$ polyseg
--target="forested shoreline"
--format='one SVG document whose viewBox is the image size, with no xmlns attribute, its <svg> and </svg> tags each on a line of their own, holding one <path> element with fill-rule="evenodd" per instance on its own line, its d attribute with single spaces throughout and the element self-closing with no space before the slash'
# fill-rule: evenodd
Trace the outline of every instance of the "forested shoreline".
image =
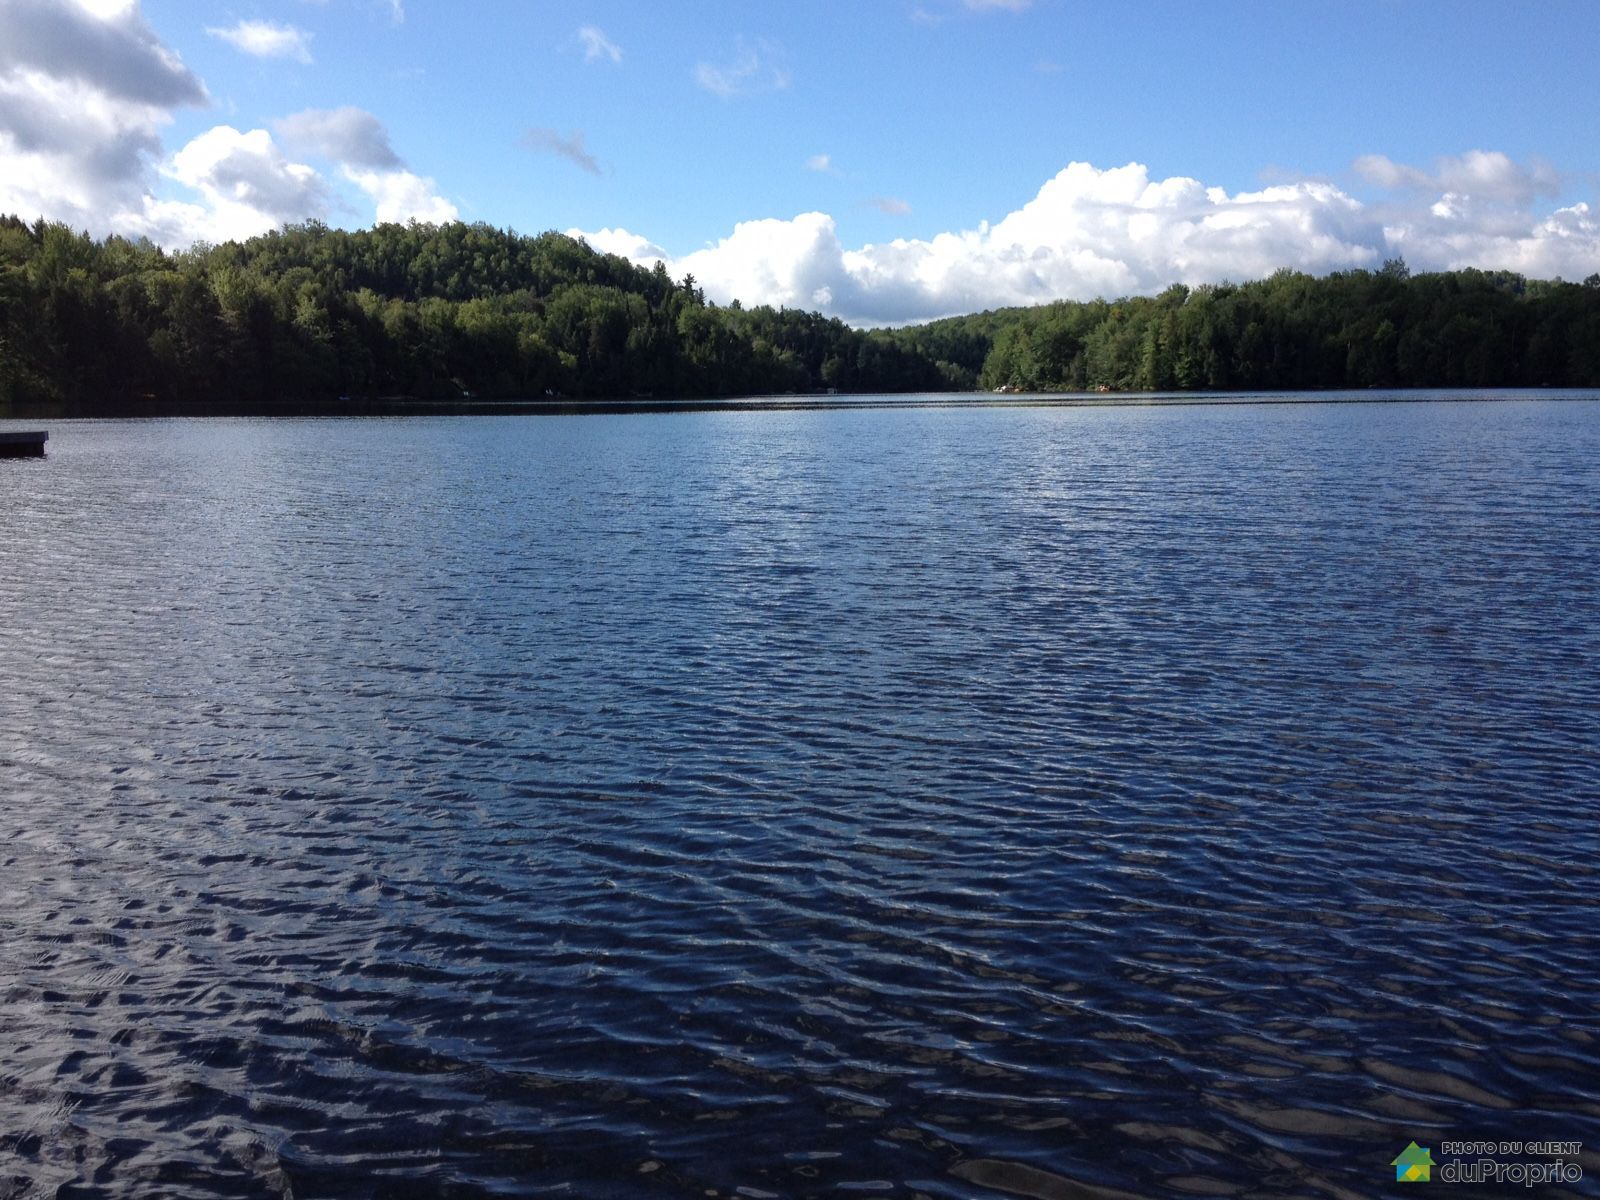
<svg viewBox="0 0 1600 1200">
<path fill-rule="evenodd" d="M 0 404 L 217 405 L 278 401 L 318 404 L 352 398 L 708 397 L 773 393 L 942 391 L 1005 388 L 1044 391 L 1600 386 L 1600 274 L 1578 284 L 1473 270 L 1412 276 L 1401 263 L 1319 277 L 1284 271 L 1256 283 L 1170 288 L 1159 295 L 1001 310 L 891 330 L 861 330 L 809 311 L 711 304 L 691 277 L 679 281 L 555 232 L 528 237 L 482 225 L 386 225 L 350 233 L 312 222 L 251 239 L 177 253 L 118 237 L 97 240 L 59 224 L 0 217 Z"/>
<path fill-rule="evenodd" d="M 960 317 L 897 331 L 902 346 L 974 372 L 981 388 L 1012 387 L 1028 391 L 1219 391 L 1397 388 L 1600 387 L 1600 273 L 1580 283 L 1528 280 L 1514 272 L 1471 270 L 1412 275 L 1399 260 L 1376 271 L 1354 270 L 1316 277 L 1283 269 L 1265 280 L 1191 288 L 1175 284 L 1157 296 L 1061 303 Z"/>
</svg>

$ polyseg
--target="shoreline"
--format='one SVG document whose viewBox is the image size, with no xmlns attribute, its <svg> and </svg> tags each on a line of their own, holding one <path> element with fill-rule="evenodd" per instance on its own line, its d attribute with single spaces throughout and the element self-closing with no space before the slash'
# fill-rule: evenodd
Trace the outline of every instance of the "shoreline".
<svg viewBox="0 0 1600 1200">
<path fill-rule="evenodd" d="M 623 399 L 619 398 L 467 400 L 389 399 L 233 404 L 199 404 L 175 402 L 27 403 L 0 405 L 0 421 L 285 417 L 524 416 L 652 414 L 683 412 L 836 411 L 846 410 L 1161 407 L 1212 407 L 1323 404 L 1366 404 L 1600 400 L 1600 389 L 1564 388 L 1514 389 L 1418 389 L 1179 393 L 1010 393 L 970 392 L 756 395 L 729 397 Z"/>
</svg>

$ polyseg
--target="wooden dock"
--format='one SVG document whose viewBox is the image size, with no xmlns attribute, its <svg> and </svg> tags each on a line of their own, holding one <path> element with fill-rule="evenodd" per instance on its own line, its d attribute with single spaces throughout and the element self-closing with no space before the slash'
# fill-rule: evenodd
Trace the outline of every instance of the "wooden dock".
<svg viewBox="0 0 1600 1200">
<path fill-rule="evenodd" d="M 48 439 L 48 433 L 44 431 L 34 432 L 0 432 L 0 458 L 11 457 L 39 457 L 45 455 L 45 444 Z"/>
</svg>

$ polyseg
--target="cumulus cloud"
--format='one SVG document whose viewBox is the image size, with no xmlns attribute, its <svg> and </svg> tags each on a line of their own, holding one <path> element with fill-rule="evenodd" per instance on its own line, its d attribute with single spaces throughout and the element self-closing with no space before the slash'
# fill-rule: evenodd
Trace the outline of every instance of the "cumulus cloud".
<svg viewBox="0 0 1600 1200">
<path fill-rule="evenodd" d="M 780 91 L 789 87 L 791 80 L 789 72 L 782 64 L 782 50 L 777 44 L 766 40 L 751 42 L 739 39 L 733 59 L 724 63 L 698 62 L 692 73 L 697 84 L 705 90 L 724 99 Z"/>
<path fill-rule="evenodd" d="M 565 158 L 584 170 L 594 174 L 601 174 L 601 168 L 595 157 L 586 149 L 584 131 L 574 131 L 569 137 L 562 137 L 555 129 L 533 128 L 526 131 L 520 140 L 522 146 L 537 153 L 546 153 Z"/>
<path fill-rule="evenodd" d="M 589 62 L 608 60 L 614 64 L 622 61 L 623 53 L 620 47 L 615 43 L 598 27 L 590 25 L 581 27 L 576 33 L 584 48 L 585 60 Z"/>
<path fill-rule="evenodd" d="M 198 220 L 186 209 L 165 209 L 166 214 L 190 217 L 195 226 L 190 232 L 209 241 L 240 239 L 266 232 L 288 222 L 326 215 L 330 196 L 326 183 L 311 166 L 290 161 L 265 130 L 240 131 L 228 126 L 218 126 L 196 137 L 175 154 L 164 170 L 174 179 L 200 194 L 205 203 Z"/>
<path fill-rule="evenodd" d="M 1491 211 L 1445 197 L 1401 206 L 1365 204 L 1328 182 L 1298 181 L 1233 194 L 1189 178 L 1154 179 L 1140 163 L 1106 170 L 1076 161 L 1044 184 L 1035 198 L 991 226 L 847 249 L 831 216 L 819 212 L 744 222 L 715 244 L 678 258 L 622 228 L 587 237 L 640 262 L 664 261 L 674 274 L 692 273 L 713 299 L 817 308 L 862 324 L 900 323 L 1001 306 L 1156 292 L 1174 282 L 1199 284 L 1261 277 L 1285 266 L 1314 273 L 1375 266 L 1399 254 L 1418 269 L 1507 268 L 1535 276 L 1581 278 L 1600 268 L 1600 220 L 1587 204 L 1572 205 L 1544 217 L 1503 202 Z M 1496 192 L 1494 171 L 1481 187 Z M 1525 193 L 1501 188 L 1496 194 L 1516 197 Z"/>
<path fill-rule="evenodd" d="M 81 227 L 106 232 L 126 216 L 135 222 L 145 219 L 154 165 L 161 153 L 160 132 L 178 108 L 208 103 L 205 85 L 154 35 L 134 0 L 0 0 L 0 211 L 65 220 Z"/>
<path fill-rule="evenodd" d="M 585 240 L 592 247 L 602 253 L 613 254 L 641 264 L 652 265 L 656 262 L 666 262 L 669 256 L 664 249 L 644 238 L 630 233 L 624 229 L 605 228 L 595 232 L 588 233 L 574 228 L 566 231 L 569 236 Z"/>
<path fill-rule="evenodd" d="M 405 165 L 392 148 L 387 130 L 379 119 L 370 112 L 351 106 L 328 110 L 306 110 L 284 118 L 274 123 L 279 134 L 290 147 L 348 164 L 371 169 L 396 169 Z"/>
<path fill-rule="evenodd" d="M 1381 187 L 1424 193 L 1443 194 L 1502 204 L 1526 205 L 1541 197 L 1553 197 L 1559 194 L 1562 182 L 1559 173 L 1547 163 L 1536 161 L 1526 165 L 1517 163 L 1504 153 L 1473 150 L 1459 157 L 1443 157 L 1437 160 L 1432 172 L 1395 162 L 1383 155 L 1366 155 L 1355 160 L 1354 169 L 1360 176 Z"/>
<path fill-rule="evenodd" d="M 848 294 L 852 286 L 844 262 L 846 253 L 839 240 L 833 219 L 823 213 L 804 213 L 789 221 L 771 219 L 743 222 L 717 244 L 669 264 L 674 274 L 693 273 L 710 296 L 724 303 L 735 298 L 794 307 L 839 307 L 840 293 Z"/>
<path fill-rule="evenodd" d="M 1352 166 L 1358 175 L 1381 188 L 1403 194 L 1403 200 L 1373 206 L 1383 219 L 1386 245 L 1415 265 L 1451 270 L 1472 266 L 1507 269 L 1538 277 L 1583 277 L 1600 267 L 1600 227 L 1589 204 L 1580 202 L 1539 218 L 1530 211 L 1534 203 L 1559 196 L 1564 181 L 1554 166 L 1540 160 L 1520 164 L 1501 152 L 1473 150 L 1463 155 L 1440 157 L 1429 170 L 1397 162 L 1379 154 L 1360 157 Z"/>
<path fill-rule="evenodd" d="M 312 166 L 291 158 L 267 130 L 216 125 L 165 158 L 160 134 L 181 106 L 207 104 L 207 89 L 149 29 L 137 0 L 0 0 L 0 211 L 59 220 L 95 232 L 147 236 L 169 247 L 246 237 L 288 222 L 322 217 L 341 204 L 329 180 Z M 303 111 L 276 126 L 290 152 L 327 158 L 342 166 L 346 180 L 371 200 L 380 219 L 447 221 L 458 214 L 430 180 L 411 172 L 394 151 L 380 121 L 360 109 Z"/>
<path fill-rule="evenodd" d="M 432 178 L 419 176 L 407 170 L 387 171 L 360 170 L 346 166 L 343 175 L 369 196 L 376 204 L 376 221 L 404 223 L 411 221 L 439 224 L 457 220 L 460 212 L 453 203 L 438 194 L 436 182 Z"/>
<path fill-rule="evenodd" d="M 221 39 L 244 53 L 260 58 L 291 58 L 304 64 L 313 62 L 309 47 L 311 35 L 295 27 L 264 20 L 241 20 L 231 27 L 208 27 L 206 31 L 209 35 Z"/>
<path fill-rule="evenodd" d="M 76 84 L 106 96 L 157 110 L 206 103 L 206 89 L 173 52 L 164 47 L 144 20 L 137 3 L 115 5 L 79 0 L 5 0 L 0 5 L 0 76 L 34 72 L 64 83 Z"/>
<path fill-rule="evenodd" d="M 413 173 L 393 148 L 386 127 L 373 113 L 349 105 L 334 110 L 305 110 L 278 121 L 275 126 L 288 145 L 338 163 L 341 175 L 373 200 L 377 221 L 442 223 L 458 219 L 459 209 L 439 193 L 434 179 Z"/>
<path fill-rule="evenodd" d="M 1600 269 L 1600 215 L 1586 202 L 1560 208 L 1544 218 L 1531 218 L 1525 213 L 1512 213 L 1496 219 L 1474 211 L 1471 205 L 1444 198 L 1421 213 L 1397 214 L 1384 230 L 1390 253 L 1403 256 L 1410 264 L 1435 269 L 1487 268 L 1511 270 L 1535 278 L 1583 278 Z"/>
</svg>

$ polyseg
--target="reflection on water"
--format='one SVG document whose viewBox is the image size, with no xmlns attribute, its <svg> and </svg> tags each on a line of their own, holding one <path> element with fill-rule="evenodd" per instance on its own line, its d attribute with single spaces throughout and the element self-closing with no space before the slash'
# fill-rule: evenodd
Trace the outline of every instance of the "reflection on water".
<svg viewBox="0 0 1600 1200">
<path fill-rule="evenodd" d="M 378 420 L 55 423 L 49 459 L 0 467 L 0 1195 L 429 1195 L 1033 1197 L 1375 1195 L 1406 1143 L 1492 1137 L 1600 1142 L 1600 745 L 1600 404 L 1262 408 L 909 410 Z"/>
</svg>

